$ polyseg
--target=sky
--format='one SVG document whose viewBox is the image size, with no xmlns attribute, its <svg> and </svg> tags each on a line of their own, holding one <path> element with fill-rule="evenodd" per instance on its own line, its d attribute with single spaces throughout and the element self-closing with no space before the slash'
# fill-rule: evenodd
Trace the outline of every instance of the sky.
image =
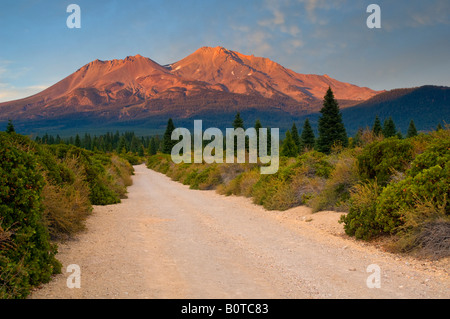
<svg viewBox="0 0 450 319">
<path fill-rule="evenodd" d="M 338 80 L 377 90 L 433 85 L 450 86 L 450 0 L 369 0 L 220 0 L 141 0 L 137 1 L 113 0 L 0 0 L 0 102 L 26 97 L 39 92 L 63 79 L 91 61 L 119 59 L 138 54 L 148 57 L 162 65 L 176 62 L 204 46 L 220 46 L 245 54 L 266 57 L 298 73 L 327 75 Z M 381 10 L 381 28 L 369 29 L 366 22 L 371 13 L 366 12 L 369 4 L 378 4 Z M 70 4 L 77 4 L 81 10 L 81 28 L 68 28 L 66 22 L 71 13 L 66 10 Z"/>
</svg>

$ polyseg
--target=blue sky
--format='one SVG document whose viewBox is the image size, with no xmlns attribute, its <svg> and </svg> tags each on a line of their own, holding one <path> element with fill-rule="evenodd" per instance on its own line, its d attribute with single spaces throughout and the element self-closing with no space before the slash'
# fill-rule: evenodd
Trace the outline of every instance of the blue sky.
<svg viewBox="0 0 450 319">
<path fill-rule="evenodd" d="M 339 80 L 379 90 L 430 84 L 450 86 L 450 0 L 402 0 L 388 1 L 374 0 L 366 1 L 344 0 L 221 0 L 149 0 L 143 1 L 107 0 L 1 0 L 0 5 L 0 102 L 25 97 L 38 92 L 62 79 L 93 60 L 121 59 L 131 55 L 140 54 L 163 64 L 175 62 L 203 46 L 222 46 L 242 53 L 267 57 L 299 73 L 326 74 Z M 381 7 L 382 29 L 368 29 L 366 7 L 374 2 Z M 70 29 L 66 27 L 67 7 L 71 2 L 81 6 L 81 29 Z"/>
</svg>

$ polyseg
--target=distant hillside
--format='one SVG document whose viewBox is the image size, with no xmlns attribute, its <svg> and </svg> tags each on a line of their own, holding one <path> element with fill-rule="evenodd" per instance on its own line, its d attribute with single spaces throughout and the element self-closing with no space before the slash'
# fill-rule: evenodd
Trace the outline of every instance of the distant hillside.
<svg viewBox="0 0 450 319">
<path fill-rule="evenodd" d="M 399 129 L 404 133 L 406 133 L 410 120 L 413 119 L 418 130 L 428 131 L 436 128 L 438 123 L 446 123 L 450 124 L 450 87 L 434 86 L 422 86 L 422 87 L 402 89 L 397 89 L 381 93 L 362 103 L 342 110 L 344 121 L 349 131 L 354 132 L 360 127 L 372 126 L 376 114 L 382 120 L 391 116 Z"/>
</svg>

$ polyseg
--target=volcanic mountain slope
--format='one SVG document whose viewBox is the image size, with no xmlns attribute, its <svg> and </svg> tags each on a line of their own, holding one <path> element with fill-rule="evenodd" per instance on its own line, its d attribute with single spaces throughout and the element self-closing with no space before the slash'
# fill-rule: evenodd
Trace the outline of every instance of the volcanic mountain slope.
<svg viewBox="0 0 450 319">
<path fill-rule="evenodd" d="M 213 84 L 220 84 L 230 92 L 244 94 L 259 94 L 267 98 L 272 98 L 276 96 L 286 96 L 298 102 L 309 102 L 322 99 L 328 87 L 332 88 L 337 99 L 358 101 L 366 100 L 376 94 L 373 90 L 338 81 L 326 76 L 298 74 L 266 58 L 245 55 L 219 47 L 214 48 L 208 47 L 203 47 L 184 59 L 169 66 L 172 72 L 185 78 L 203 81 Z"/>
<path fill-rule="evenodd" d="M 23 99 L 0 104 L 0 120 L 36 120 L 65 118 L 75 116 L 87 116 L 113 121 L 148 118 L 154 116 L 168 115 L 186 118 L 200 113 L 211 112 L 216 113 L 253 108 L 268 110 L 275 108 L 291 114 L 304 114 L 319 111 L 325 91 L 331 86 L 342 107 L 353 105 L 375 96 L 378 92 L 335 80 L 327 76 L 299 74 L 265 58 L 244 55 L 221 47 L 203 47 L 187 57 L 175 63 L 163 66 L 145 57 L 138 55 L 119 60 L 104 61 L 96 60 L 84 66 L 71 75 L 47 89 L 33 96 Z"/>
</svg>

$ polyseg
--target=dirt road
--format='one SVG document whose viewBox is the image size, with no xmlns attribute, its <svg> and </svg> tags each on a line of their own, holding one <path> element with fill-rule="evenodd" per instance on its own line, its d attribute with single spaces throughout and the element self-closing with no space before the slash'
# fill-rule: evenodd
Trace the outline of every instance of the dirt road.
<svg viewBox="0 0 450 319">
<path fill-rule="evenodd" d="M 60 246 L 58 257 L 63 264 L 63 274 L 56 276 L 54 280 L 32 294 L 32 298 L 284 298 L 450 298 L 450 280 L 447 272 L 448 260 L 438 262 L 418 261 L 411 258 L 400 257 L 346 237 L 337 221 L 340 213 L 324 212 L 311 215 L 309 208 L 301 207 L 284 212 L 268 212 L 244 198 L 222 196 L 212 191 L 195 191 L 141 165 L 135 167 L 134 185 L 129 188 L 129 197 L 120 204 L 104 207 L 96 207 L 87 224 L 87 231 L 74 240 Z M 80 268 L 81 289 L 69 289 L 66 282 L 71 273 L 64 272 L 69 264 L 77 264 Z M 367 281 L 372 284 L 377 272 L 367 272 L 368 265 L 376 265 L 379 270 L 380 288 L 368 288 Z"/>
</svg>

